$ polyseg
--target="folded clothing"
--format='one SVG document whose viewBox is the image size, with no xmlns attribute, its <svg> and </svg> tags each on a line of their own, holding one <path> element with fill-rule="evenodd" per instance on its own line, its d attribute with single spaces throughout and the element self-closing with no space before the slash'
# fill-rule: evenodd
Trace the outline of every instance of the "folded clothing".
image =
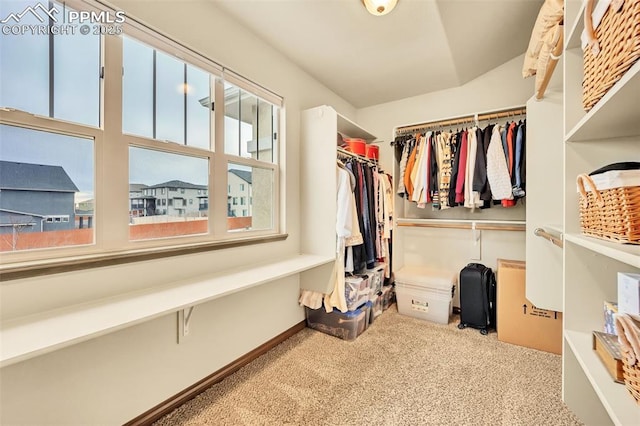
<svg viewBox="0 0 640 426">
<path fill-rule="evenodd" d="M 636 320 L 628 314 L 615 314 L 615 323 L 618 334 L 618 338 L 620 345 L 620 349 L 622 354 L 630 365 L 633 365 L 640 360 L 640 322 Z"/>
</svg>

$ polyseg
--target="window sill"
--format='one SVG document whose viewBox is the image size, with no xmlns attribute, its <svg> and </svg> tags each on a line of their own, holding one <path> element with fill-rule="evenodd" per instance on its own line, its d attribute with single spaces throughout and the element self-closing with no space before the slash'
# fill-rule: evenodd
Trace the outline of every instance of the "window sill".
<svg viewBox="0 0 640 426">
<path fill-rule="evenodd" d="M 276 234 L 278 235 L 251 237 L 231 240 L 179 245 L 167 247 L 157 247 L 123 251 L 73 256 L 41 260 L 10 263 L 0 265 L 0 282 L 33 277 L 122 264 L 197 253 L 203 252 L 285 240 L 289 234 Z"/>
<path fill-rule="evenodd" d="M 179 281 L 158 289 L 127 294 L 117 298 L 112 298 L 3 322 L 0 329 L 0 340 L 2 344 L 0 348 L 0 368 L 19 362 L 165 315 L 169 314 L 234 293 L 302 272 L 334 261 L 335 259 L 317 255 L 301 254 L 277 261 L 261 264 L 249 269 L 244 267 Z"/>
</svg>

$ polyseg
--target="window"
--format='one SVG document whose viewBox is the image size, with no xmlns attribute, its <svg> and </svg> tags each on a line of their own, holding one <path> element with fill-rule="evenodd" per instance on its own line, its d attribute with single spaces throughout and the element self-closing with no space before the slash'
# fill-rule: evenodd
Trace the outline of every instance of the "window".
<svg viewBox="0 0 640 426">
<path fill-rule="evenodd" d="M 128 16 L 122 36 L 72 34 L 0 34 L 0 160 L 2 169 L 13 168 L 25 188 L 20 195 L 10 191 L 3 172 L 0 182 L 0 251 L 11 252 L 8 262 L 81 254 L 176 245 L 177 236 L 186 244 L 237 238 L 230 231 L 267 235 L 279 232 L 277 217 L 279 175 L 277 139 L 282 99 L 265 89 L 229 71 L 214 62 L 149 29 Z M 46 3 L 67 19 L 70 11 L 107 11 L 100 2 L 70 0 Z M 18 0 L 0 3 L 0 17 L 21 14 L 32 2 Z M 104 81 L 121 83 L 122 93 L 105 90 Z M 23 14 L 21 24 L 41 24 L 33 14 Z M 226 204 L 227 215 L 218 207 Z M 123 67 L 109 66 L 115 61 Z"/>
<path fill-rule="evenodd" d="M 268 229 L 273 226 L 274 184 L 274 173 L 271 168 L 263 167 L 250 167 L 235 163 L 229 163 L 228 168 L 229 179 L 243 179 L 247 184 L 247 190 L 251 195 L 249 204 L 247 209 L 238 209 L 232 208 L 233 217 L 243 217 L 250 218 L 249 222 L 242 222 L 243 226 L 239 226 L 240 222 L 237 223 L 229 222 L 228 230 L 232 231 L 252 229 Z M 240 205 L 244 205 L 247 197 L 233 197 L 233 206 L 237 205 L 238 198 L 240 198 Z"/>
<path fill-rule="evenodd" d="M 225 153 L 266 162 L 274 162 L 273 150 L 276 134 L 274 127 L 274 121 L 277 125 L 277 109 L 271 104 L 249 93 L 225 82 Z"/>
<path fill-rule="evenodd" d="M 123 37 L 123 63 L 124 67 L 123 90 L 123 132 L 164 141 L 170 141 L 205 149 L 210 149 L 210 134 L 211 112 L 208 101 L 211 95 L 210 75 L 204 71 L 157 49 L 152 48 L 129 37 Z"/>
<path fill-rule="evenodd" d="M 100 125 L 100 82 L 101 57 L 100 36 L 91 34 L 84 35 L 79 33 L 62 35 L 25 33 L 20 35 L 6 34 L 3 30 L 0 34 L 0 106 L 13 108 L 39 115 L 64 120 L 96 127 Z M 34 5 L 33 1 L 17 0 L 0 2 L 0 16 L 5 17 L 12 13 L 20 13 L 28 7 Z M 22 16 L 20 22 L 21 26 L 31 25 L 38 26 L 43 24 L 32 12 Z M 73 9 L 56 2 L 50 3 L 65 20 Z"/>
<path fill-rule="evenodd" d="M 0 168 L 3 172 L 0 176 L 0 252 L 92 244 L 94 240 L 93 230 L 80 228 L 75 209 L 76 204 L 94 198 L 94 173 L 93 160 L 94 143 L 91 139 L 0 124 Z M 85 211 L 82 215 L 92 217 L 94 211 Z"/>
</svg>

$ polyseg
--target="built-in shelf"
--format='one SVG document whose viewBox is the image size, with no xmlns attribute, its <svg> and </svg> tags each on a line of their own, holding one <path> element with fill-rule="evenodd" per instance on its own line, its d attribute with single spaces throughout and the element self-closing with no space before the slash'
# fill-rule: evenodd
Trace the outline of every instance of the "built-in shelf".
<svg viewBox="0 0 640 426">
<path fill-rule="evenodd" d="M 338 131 L 344 135 L 353 138 L 358 138 L 366 140 L 368 142 L 372 142 L 378 138 L 365 130 L 358 125 L 347 118 L 337 113 L 337 123 Z"/>
<path fill-rule="evenodd" d="M 574 142 L 592 140 L 601 141 L 605 139 L 640 135 L 640 120 L 638 116 L 638 102 L 640 91 L 640 61 L 637 61 L 588 113 L 587 112 L 566 135 L 564 140 Z"/>
<path fill-rule="evenodd" d="M 619 425 L 638 425 L 640 422 L 640 405 L 635 404 L 635 401 L 624 385 L 614 382 L 610 374 L 592 347 L 592 337 L 591 333 L 580 332 L 569 330 L 565 330 L 564 337 L 582 368 L 587 378 L 593 387 L 614 424 Z"/>
<path fill-rule="evenodd" d="M 564 240 L 582 247 L 602 255 L 640 269 L 640 245 L 636 245 L 624 244 L 602 240 L 593 237 L 589 237 L 581 234 L 564 234 Z"/>
<path fill-rule="evenodd" d="M 15 363 L 121 329 L 240 291 L 305 271 L 334 261 L 335 258 L 315 255 L 296 255 L 285 259 L 256 265 L 250 268 L 245 267 L 187 279 L 162 287 L 66 308 L 3 322 L 0 327 L 0 367 Z"/>
</svg>

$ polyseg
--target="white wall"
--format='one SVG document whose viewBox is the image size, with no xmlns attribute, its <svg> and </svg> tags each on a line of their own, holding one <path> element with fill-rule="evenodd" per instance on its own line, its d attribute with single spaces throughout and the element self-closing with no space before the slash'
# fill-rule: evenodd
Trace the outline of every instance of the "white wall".
<svg viewBox="0 0 640 426">
<path fill-rule="evenodd" d="M 523 80 L 520 74 L 524 57 L 520 56 L 460 87 L 417 96 L 358 110 L 357 121 L 366 129 L 384 139 L 380 146 L 381 164 L 385 170 L 394 171 L 394 152 L 389 143 L 393 138 L 393 129 L 400 126 L 490 111 L 515 106 L 523 106 L 534 93 L 534 79 Z M 456 273 L 470 261 L 479 262 L 495 268 L 497 258 L 525 260 L 525 232 L 493 231 L 481 231 L 480 259 L 472 260 L 471 253 L 477 252 L 473 247 L 472 231 L 443 229 L 397 227 L 394 233 L 394 270 L 405 264 L 422 264 L 449 270 Z M 493 218 L 509 219 L 512 214 L 516 220 L 524 220 L 524 209 L 520 207 L 511 213 L 498 208 L 475 212 L 473 217 L 479 219 Z M 396 197 L 396 212 L 402 214 L 402 200 Z M 450 211 L 445 216 L 456 216 L 459 212 Z M 428 217 L 438 217 L 439 213 L 433 212 Z"/>
<path fill-rule="evenodd" d="M 191 385 L 304 319 L 304 314 L 297 304 L 299 278 L 295 276 L 198 306 L 193 314 L 190 335 L 180 346 L 176 342 L 176 314 L 170 315 L 4 368 L 0 372 L 0 424 L 57 424 L 61 425 L 122 424 Z M 300 111 L 321 104 L 330 104 L 344 115 L 355 119 L 356 109 L 319 83 L 252 33 L 244 29 L 209 1 L 151 1 L 115 0 L 114 5 L 242 75 L 285 97 L 286 117 L 286 159 L 281 168 L 287 196 L 282 209 L 286 219 L 287 240 L 279 242 L 56 275 L 0 283 L 0 309 L 3 320 L 119 294 L 137 289 L 163 285 L 185 277 L 247 264 L 249 260 L 277 258 L 300 252 L 299 175 Z"/>
</svg>

